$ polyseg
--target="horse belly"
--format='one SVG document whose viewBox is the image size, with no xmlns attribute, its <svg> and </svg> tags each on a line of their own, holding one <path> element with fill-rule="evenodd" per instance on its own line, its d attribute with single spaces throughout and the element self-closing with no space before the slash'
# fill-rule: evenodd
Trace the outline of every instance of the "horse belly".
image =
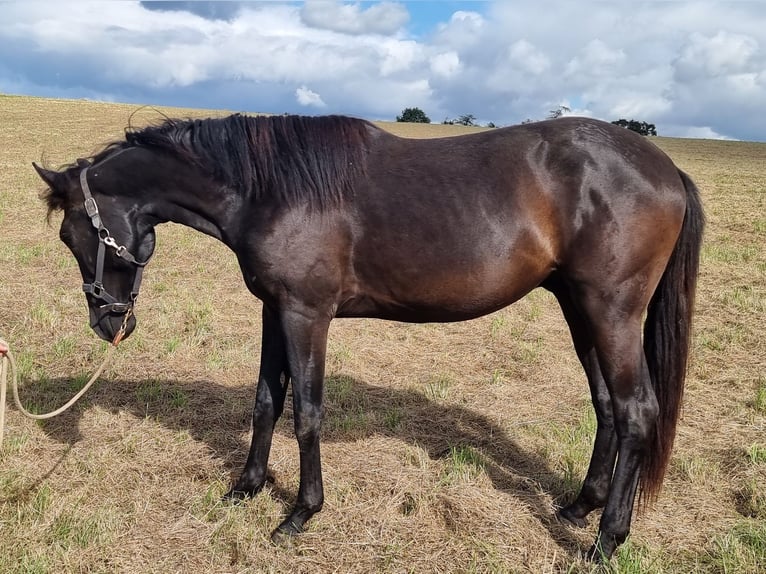
<svg viewBox="0 0 766 574">
<path fill-rule="evenodd" d="M 550 265 L 540 259 L 517 257 L 512 260 L 502 258 L 467 264 L 425 264 L 417 268 L 403 264 L 397 267 L 390 267 L 373 274 L 358 274 L 355 286 L 339 307 L 336 317 L 373 317 L 408 322 L 450 322 L 471 319 L 496 311 L 518 300 L 540 284 L 551 271 Z"/>
</svg>

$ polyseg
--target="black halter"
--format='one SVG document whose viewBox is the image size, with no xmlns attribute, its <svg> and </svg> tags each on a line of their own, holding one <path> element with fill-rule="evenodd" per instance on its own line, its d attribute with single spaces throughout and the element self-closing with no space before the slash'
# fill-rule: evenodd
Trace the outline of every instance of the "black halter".
<svg viewBox="0 0 766 574">
<path fill-rule="evenodd" d="M 83 194 L 85 198 L 84 204 L 86 212 L 90 218 L 93 226 L 97 231 L 99 238 L 95 277 L 93 283 L 84 283 L 82 287 L 83 291 L 104 302 L 99 309 L 120 314 L 126 314 L 132 311 L 134 305 L 138 295 L 144 268 L 151 258 L 141 262 L 132 255 L 125 246 L 118 244 L 104 225 L 99 214 L 98 207 L 90 191 L 87 179 L 88 166 L 80 172 L 80 181 Z M 106 246 L 113 248 L 117 256 L 136 266 L 136 270 L 130 296 L 130 302 L 121 302 L 105 290 L 102 282 L 104 265 L 105 251 Z"/>
</svg>

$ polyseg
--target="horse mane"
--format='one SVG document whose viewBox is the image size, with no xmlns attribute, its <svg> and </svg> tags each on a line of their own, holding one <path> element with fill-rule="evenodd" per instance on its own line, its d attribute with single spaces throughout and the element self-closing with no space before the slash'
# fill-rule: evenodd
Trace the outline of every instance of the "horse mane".
<svg viewBox="0 0 766 574">
<path fill-rule="evenodd" d="M 248 116 L 237 114 L 222 118 L 194 119 L 181 120 L 169 119 L 158 125 L 126 131 L 126 140 L 121 147 L 143 147 L 164 150 L 196 166 L 221 183 L 258 199 L 269 197 L 290 204 L 305 203 L 319 208 L 340 203 L 346 195 L 352 193 L 354 180 L 366 171 L 366 157 L 371 130 L 378 130 L 367 121 L 341 116 Z"/>
</svg>

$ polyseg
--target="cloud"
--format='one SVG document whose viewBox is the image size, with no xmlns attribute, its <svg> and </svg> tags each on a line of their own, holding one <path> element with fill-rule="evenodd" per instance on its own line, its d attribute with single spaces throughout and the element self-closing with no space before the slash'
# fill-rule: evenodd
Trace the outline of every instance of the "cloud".
<svg viewBox="0 0 766 574">
<path fill-rule="evenodd" d="M 300 12 L 302 22 L 310 27 L 353 35 L 372 34 L 391 35 L 400 30 L 409 20 L 409 13 L 403 5 L 393 2 L 386 2 L 376 3 L 365 9 L 358 3 L 348 4 L 335 0 L 310 0 L 305 2 Z"/>
<path fill-rule="evenodd" d="M 677 130 L 680 137 L 709 139 L 724 140 L 729 140 L 734 139 L 718 133 L 709 126 L 677 126 Z"/>
<path fill-rule="evenodd" d="M 604 3 L 525 0 L 471 4 L 471 10 L 456 10 L 419 37 L 408 32 L 409 14 L 406 3 L 289 2 L 169 3 L 148 6 L 138 2 L 69 2 L 63 11 L 56 2 L 0 2 L 0 91 L 99 98 L 140 103 L 196 106 L 279 113 L 304 111 L 307 107 L 371 118 L 392 119 L 406 107 L 418 106 L 434 119 L 473 113 L 479 120 L 505 124 L 543 118 L 563 101 L 579 112 L 608 120 L 630 117 L 656 124 L 661 135 L 699 133 L 700 126 L 722 136 L 766 140 L 766 117 L 760 108 L 766 99 L 766 4 L 753 2 L 696 2 Z"/>
<path fill-rule="evenodd" d="M 434 55 L 430 61 L 430 68 L 433 73 L 437 75 L 449 78 L 459 73 L 460 71 L 460 59 L 458 55 L 455 51 L 449 51 Z"/>
<path fill-rule="evenodd" d="M 296 90 L 295 94 L 297 102 L 302 106 L 316 107 L 320 108 L 327 106 L 319 94 L 309 89 L 305 86 L 301 86 Z"/>
<path fill-rule="evenodd" d="M 230 20 L 236 17 L 240 10 L 242 2 L 224 1 L 163 1 L 151 0 L 153 1 L 140 2 L 141 6 L 148 10 L 159 11 L 182 11 L 192 13 L 207 19 L 214 20 Z"/>
<path fill-rule="evenodd" d="M 569 61 L 566 65 L 565 73 L 569 76 L 575 76 L 582 75 L 591 76 L 595 74 L 604 75 L 614 74 L 621 71 L 621 67 L 626 62 L 626 57 L 623 50 L 610 48 L 605 42 L 599 39 L 595 39 L 588 42 L 582 49 L 579 54 Z"/>
<path fill-rule="evenodd" d="M 713 36 L 708 36 L 698 33 L 692 33 L 675 63 L 676 74 L 679 79 L 688 79 L 703 75 L 717 77 L 751 71 L 760 64 L 754 60 L 759 48 L 758 42 L 748 35 L 719 31 Z"/>
<path fill-rule="evenodd" d="M 509 60 L 524 71 L 534 75 L 539 75 L 547 71 L 551 65 L 550 60 L 546 55 L 527 40 L 522 39 L 515 42 L 509 47 L 508 52 Z"/>
</svg>

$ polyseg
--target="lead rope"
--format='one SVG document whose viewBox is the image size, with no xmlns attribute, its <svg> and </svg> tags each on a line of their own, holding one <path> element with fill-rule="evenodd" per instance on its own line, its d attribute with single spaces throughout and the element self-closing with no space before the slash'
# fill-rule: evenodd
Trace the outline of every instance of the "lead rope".
<svg viewBox="0 0 766 574">
<path fill-rule="evenodd" d="M 11 387 L 15 405 L 22 414 L 28 418 L 36 420 L 44 420 L 57 416 L 70 408 L 83 396 L 99 377 L 111 359 L 117 346 L 124 337 L 127 324 L 132 312 L 128 311 L 103 360 L 95 372 L 83 388 L 79 391 L 65 404 L 59 408 L 48 413 L 40 414 L 32 413 L 23 407 L 19 398 L 18 387 L 17 367 L 10 347 L 4 340 L 0 339 L 8 350 L 2 357 L 2 364 L 0 368 L 0 448 L 2 448 L 5 424 L 5 414 L 7 391 L 7 381 L 9 370 L 11 375 Z"/>
</svg>

